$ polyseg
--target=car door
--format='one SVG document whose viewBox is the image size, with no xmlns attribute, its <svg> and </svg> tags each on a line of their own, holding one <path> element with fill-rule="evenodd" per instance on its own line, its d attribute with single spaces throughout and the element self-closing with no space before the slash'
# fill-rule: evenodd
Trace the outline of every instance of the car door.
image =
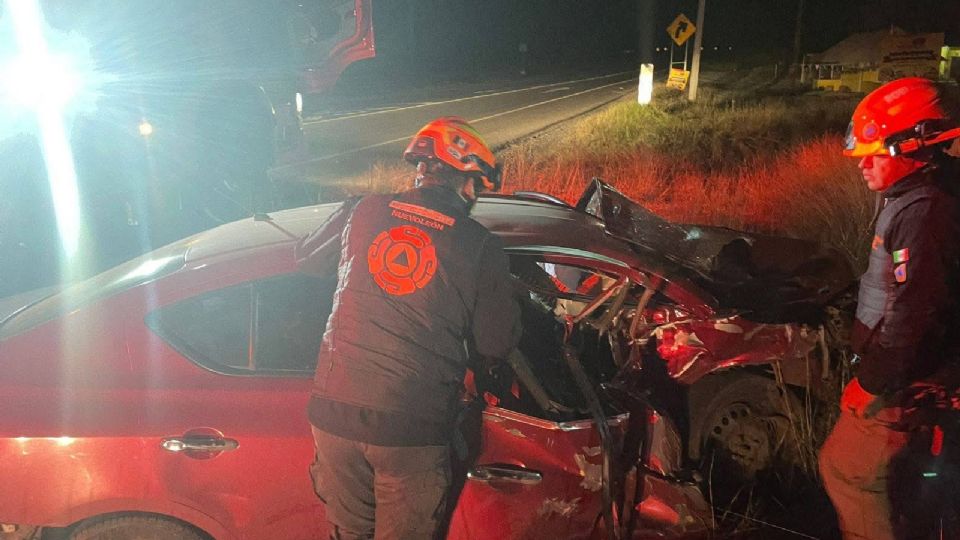
<svg viewBox="0 0 960 540">
<path fill-rule="evenodd" d="M 597 298 L 622 279 L 608 262 L 604 272 L 597 270 L 590 259 L 514 252 L 511 256 L 511 271 L 527 289 L 529 296 L 521 299 L 521 313 L 524 331 L 520 346 L 538 383 L 551 400 L 568 407 L 564 414 L 568 421 L 558 421 L 536 409 L 525 395 L 530 390 L 514 384 L 509 394 L 484 412 L 481 455 L 469 475 L 452 520 L 449 539 L 587 538 L 594 532 L 603 511 L 603 457 L 601 435 L 562 353 L 565 320 L 574 321 Z M 615 445 L 621 441 L 627 427 L 628 415 L 620 414 L 606 419 Z M 584 354 L 582 360 L 588 362 L 590 373 L 601 373 L 606 367 L 597 365 L 597 354 Z"/>
<path fill-rule="evenodd" d="M 306 411 L 310 385 L 323 328 L 330 309 L 334 280 L 291 274 L 208 291 L 153 310 L 146 318 L 147 334 L 133 341 L 140 344 L 136 356 L 150 366 L 160 366 L 150 384 L 151 400 L 144 419 L 154 437 L 147 444 L 158 490 L 178 504 L 187 505 L 211 516 L 239 538 L 282 538 L 294 540 L 326 537 L 322 503 L 313 492 L 308 470 L 314 452 Z"/>
<path fill-rule="evenodd" d="M 498 407 L 490 407 L 484 412 L 483 431 L 483 448 L 480 458 L 470 472 L 453 517 L 448 538 L 478 540 L 544 538 L 585 539 L 590 536 L 602 514 L 602 461 L 600 436 L 595 422 L 588 420 L 568 422 L 553 422 Z M 627 415 L 608 419 L 612 430 L 618 437 L 626 427 Z"/>
</svg>

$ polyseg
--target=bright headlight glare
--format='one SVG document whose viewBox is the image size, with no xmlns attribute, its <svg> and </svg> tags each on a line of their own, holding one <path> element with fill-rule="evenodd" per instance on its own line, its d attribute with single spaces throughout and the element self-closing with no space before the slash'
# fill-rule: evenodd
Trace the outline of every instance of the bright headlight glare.
<svg viewBox="0 0 960 540">
<path fill-rule="evenodd" d="M 295 101 L 297 113 L 302 113 L 303 111 L 303 95 L 299 92 L 297 92 L 295 96 Z"/>
<path fill-rule="evenodd" d="M 83 79 L 68 58 L 62 56 L 58 57 L 47 55 L 23 55 L 2 66 L 2 91 L 13 104 L 33 108 L 46 105 L 60 107 L 68 103 L 82 91 Z"/>
</svg>

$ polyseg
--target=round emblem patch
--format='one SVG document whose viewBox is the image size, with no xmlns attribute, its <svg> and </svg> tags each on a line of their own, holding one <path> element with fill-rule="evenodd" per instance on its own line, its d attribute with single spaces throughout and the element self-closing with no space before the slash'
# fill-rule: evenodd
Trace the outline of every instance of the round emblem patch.
<svg viewBox="0 0 960 540">
<path fill-rule="evenodd" d="M 368 267 L 377 285 L 389 294 L 400 296 L 412 293 L 428 284 L 433 278 L 437 268 L 437 262 L 435 248 L 429 236 L 419 228 L 409 225 L 402 225 L 380 233 L 374 240 L 368 250 Z"/>
<path fill-rule="evenodd" d="M 862 133 L 862 137 L 864 141 L 871 142 L 877 139 L 880 132 L 878 125 L 873 121 L 871 121 L 863 128 Z"/>
</svg>

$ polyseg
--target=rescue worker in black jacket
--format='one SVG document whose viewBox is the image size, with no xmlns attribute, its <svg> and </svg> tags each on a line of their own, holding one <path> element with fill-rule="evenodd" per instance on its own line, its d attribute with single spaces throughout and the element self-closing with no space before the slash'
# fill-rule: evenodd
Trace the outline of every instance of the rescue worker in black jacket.
<svg viewBox="0 0 960 540">
<path fill-rule="evenodd" d="M 325 501 L 332 538 L 425 539 L 436 536 L 446 509 L 445 500 L 451 480 L 451 444 L 470 350 L 487 359 L 504 359 L 517 345 L 520 335 L 519 307 L 512 291 L 508 263 L 501 241 L 468 215 L 480 192 L 500 188 L 500 167 L 479 134 L 463 118 L 443 117 L 428 123 L 414 136 L 403 157 L 417 167 L 416 188 L 396 195 L 372 195 L 348 202 L 296 247 L 301 270 L 322 274 L 339 255 L 339 279 L 332 312 L 324 332 L 308 414 L 313 428 L 317 455 L 311 470 L 318 495 Z"/>
<path fill-rule="evenodd" d="M 960 181 L 945 174 L 949 158 L 943 151 L 960 136 L 955 122 L 948 118 L 940 88 L 925 78 L 905 78 L 888 83 L 865 97 L 854 112 L 844 154 L 861 158 L 859 166 L 869 188 L 882 196 L 867 270 L 861 280 L 852 346 L 861 359 L 857 375 L 845 388 L 841 400 L 841 415 L 820 454 L 820 469 L 824 484 L 835 506 L 844 540 L 889 540 L 921 534 L 916 523 L 905 523 L 891 506 L 890 491 L 899 480 L 892 474 L 891 461 L 903 454 L 913 434 L 903 427 L 903 406 L 915 385 L 943 372 L 956 355 L 957 335 L 957 296 L 960 279 L 960 225 L 957 199 L 953 193 Z"/>
</svg>

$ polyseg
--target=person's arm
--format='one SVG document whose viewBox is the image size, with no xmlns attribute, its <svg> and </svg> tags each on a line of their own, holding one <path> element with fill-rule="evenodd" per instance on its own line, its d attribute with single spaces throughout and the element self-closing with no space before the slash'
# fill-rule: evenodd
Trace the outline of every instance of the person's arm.
<svg viewBox="0 0 960 540">
<path fill-rule="evenodd" d="M 301 239 L 295 247 L 295 256 L 299 270 L 304 273 L 314 275 L 326 275 L 332 273 L 339 262 L 342 234 L 351 214 L 359 199 L 354 198 L 347 200 L 322 224 L 315 231 Z"/>
<path fill-rule="evenodd" d="M 937 352 L 927 344 L 940 342 L 945 334 L 944 318 L 952 303 L 956 302 L 948 285 L 957 269 L 953 268 L 960 248 L 955 217 L 946 200 L 924 199 L 905 207 L 896 217 L 884 241 L 893 261 L 884 316 L 878 333 L 865 349 L 862 367 L 858 375 L 860 385 L 868 392 L 876 395 L 894 392 L 910 384 L 913 373 L 922 362 L 931 361 L 926 357 Z"/>
<path fill-rule="evenodd" d="M 490 359 L 505 359 L 519 343 L 521 332 L 520 312 L 518 303 L 513 290 L 508 258 L 503 250 L 502 243 L 498 237 L 489 235 L 482 249 L 478 279 L 478 290 L 473 312 L 472 329 L 475 350 L 481 356 Z"/>
</svg>

